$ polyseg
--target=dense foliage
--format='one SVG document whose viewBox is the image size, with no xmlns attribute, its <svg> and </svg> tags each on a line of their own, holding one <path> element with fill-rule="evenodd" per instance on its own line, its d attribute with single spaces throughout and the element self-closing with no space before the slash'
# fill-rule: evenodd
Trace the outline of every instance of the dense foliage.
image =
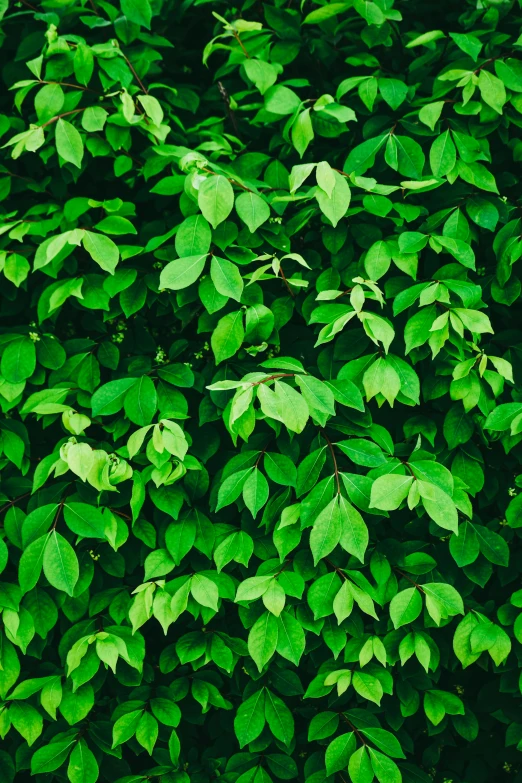
<svg viewBox="0 0 522 783">
<path fill-rule="evenodd" d="M 191 783 L 270 783 L 294 779 L 308 783 L 398 783 L 522 781 L 522 543 L 522 374 L 521 286 L 516 263 L 522 255 L 520 168 L 522 147 L 522 11 L 512 0 L 356 0 L 338 1 L 246 0 L 241 7 L 221 0 L 2 0 L 0 300 L 0 571 L 0 781 L 37 780 Z"/>
</svg>

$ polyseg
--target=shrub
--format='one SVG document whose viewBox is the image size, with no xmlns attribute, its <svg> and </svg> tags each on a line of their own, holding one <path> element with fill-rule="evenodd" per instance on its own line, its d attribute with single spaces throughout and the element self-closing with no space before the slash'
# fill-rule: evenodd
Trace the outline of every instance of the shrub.
<svg viewBox="0 0 522 783">
<path fill-rule="evenodd" d="M 182 783 L 269 783 L 280 780 L 398 783 L 520 781 L 522 618 L 521 568 L 522 344 L 518 260 L 522 254 L 520 179 L 522 108 L 522 13 L 510 1 L 352 0 L 345 2 L 223 2 L 151 0 L 1 1 L 3 61 L 0 268 L 3 275 L 0 316 L 1 571 L 0 694 L 0 783 L 21 779 Z"/>
</svg>

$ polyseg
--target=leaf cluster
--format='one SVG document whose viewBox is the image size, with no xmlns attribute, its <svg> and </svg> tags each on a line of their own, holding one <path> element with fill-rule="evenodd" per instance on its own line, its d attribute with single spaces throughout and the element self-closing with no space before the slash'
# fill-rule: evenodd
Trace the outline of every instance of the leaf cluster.
<svg viewBox="0 0 522 783">
<path fill-rule="evenodd" d="M 522 34 L 521 3 L 513 0 L 370 0 L 230 3 L 199 0 L 1 0 L 0 230 L 0 783 L 19 781 L 220 783 L 400 783 L 522 781 L 522 589 L 522 375 L 521 286 Z"/>
</svg>

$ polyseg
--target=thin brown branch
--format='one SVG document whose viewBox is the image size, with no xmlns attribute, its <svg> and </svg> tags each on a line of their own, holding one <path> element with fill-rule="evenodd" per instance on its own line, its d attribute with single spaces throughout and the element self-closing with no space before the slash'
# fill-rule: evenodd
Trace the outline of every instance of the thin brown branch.
<svg viewBox="0 0 522 783">
<path fill-rule="evenodd" d="M 55 530 L 61 514 L 65 501 L 63 498 L 60 502 L 52 527 L 53 532 Z"/>
<path fill-rule="evenodd" d="M 38 127 L 43 128 L 56 122 L 60 119 L 64 117 L 78 113 L 84 111 L 90 107 L 84 107 L 82 108 L 76 109 L 65 112 L 54 117 L 44 123 Z"/>
<path fill-rule="evenodd" d="M 342 718 L 350 727 L 365 747 L 367 743 L 363 736 L 362 736 L 354 725 L 350 720 L 345 717 L 344 713 L 340 713 Z"/>
<path fill-rule="evenodd" d="M 243 43 L 240 38 L 239 33 L 236 31 L 233 32 L 234 37 L 240 46 L 245 56 L 250 60 L 250 56 Z"/>
<path fill-rule="evenodd" d="M 132 520 L 132 517 L 122 512 L 112 508 L 109 508 L 110 511 L 116 515 L 121 517 L 127 520 Z"/>
<path fill-rule="evenodd" d="M 270 445 L 270 440 L 264 447 L 261 451 L 257 459 L 254 467 L 257 468 L 269 445 Z"/>
<path fill-rule="evenodd" d="M 222 82 L 218 80 L 218 88 L 226 108 L 229 117 L 236 133 L 238 132 L 237 120 L 234 112 L 231 108 L 230 98 L 228 93 Z"/>
<path fill-rule="evenodd" d="M 294 377 L 296 373 L 279 373 L 281 374 L 276 374 L 269 376 L 266 378 L 256 382 L 252 382 L 252 386 L 255 386 L 266 383 L 272 380 L 278 379 L 279 378 L 290 377 Z"/>
<path fill-rule="evenodd" d="M 19 501 L 28 496 L 32 493 L 28 492 L 16 498 L 9 502 L 1 508 L 0 509 L 0 513 L 1 513 L 5 510 L 6 510 L 15 504 Z"/>
<path fill-rule="evenodd" d="M 289 293 L 292 298 L 295 298 L 295 294 L 294 294 L 288 281 L 284 273 L 281 263 L 279 265 L 279 269 L 282 278 Z"/>
<path fill-rule="evenodd" d="M 41 84 L 47 84 L 54 85 L 52 84 L 73 88 L 78 90 L 90 92 L 97 95 L 101 95 L 103 94 L 84 86 L 78 85 L 73 83 L 54 81 L 42 81 Z"/>
<path fill-rule="evenodd" d="M 408 575 L 398 568 L 394 566 L 394 570 L 412 584 L 421 592 L 424 593 L 424 591 L 421 586 L 417 583 L 410 577 Z"/>
<path fill-rule="evenodd" d="M 142 82 L 138 75 L 133 66 L 124 53 L 123 56 L 126 62 L 137 81 L 141 88 L 145 94 L 149 94 L 147 89 Z"/>
<path fill-rule="evenodd" d="M 233 178 L 226 178 L 230 183 L 234 184 L 248 192 L 254 192 L 249 188 Z M 206 167 L 202 167 L 201 170 L 214 176 L 220 176 L 218 173 Z"/>
<path fill-rule="evenodd" d="M 346 581 L 348 581 L 348 578 L 342 569 L 335 565 L 332 561 L 327 558 L 324 558 L 325 562 L 329 564 L 334 571 L 338 574 Z"/>
</svg>

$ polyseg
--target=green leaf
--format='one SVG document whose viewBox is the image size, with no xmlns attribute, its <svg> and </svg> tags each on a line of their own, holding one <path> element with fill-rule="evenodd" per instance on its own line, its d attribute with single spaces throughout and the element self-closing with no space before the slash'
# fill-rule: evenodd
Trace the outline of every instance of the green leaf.
<svg viewBox="0 0 522 783">
<path fill-rule="evenodd" d="M 67 525 L 71 531 L 82 537 L 91 537 L 105 539 L 106 520 L 99 509 L 88 504 L 71 502 L 64 505 L 63 513 Z"/>
<path fill-rule="evenodd" d="M 374 773 L 366 747 L 362 746 L 356 751 L 352 755 L 349 760 L 348 769 L 351 780 L 355 783 L 371 783 L 374 777 Z"/>
<path fill-rule="evenodd" d="M 318 204 L 321 211 L 330 222 L 335 227 L 345 215 L 350 204 L 351 196 L 351 192 L 345 177 L 334 171 L 335 185 L 330 195 L 319 189 L 316 194 Z"/>
<path fill-rule="evenodd" d="M 270 729 L 275 738 L 289 746 L 294 735 L 294 721 L 291 712 L 282 700 L 268 689 L 266 690 L 265 711 L 266 719 Z"/>
<path fill-rule="evenodd" d="M 243 64 L 243 66 L 248 78 L 252 81 L 260 92 L 264 94 L 268 88 L 272 86 L 277 81 L 277 70 L 273 65 L 260 59 L 249 58 Z"/>
<path fill-rule="evenodd" d="M 129 389 L 136 383 L 137 379 L 132 377 L 128 377 L 106 383 L 96 391 L 91 400 L 93 416 L 103 415 L 109 415 L 119 412 L 123 407 L 124 399 Z"/>
<path fill-rule="evenodd" d="M 146 28 L 150 29 L 152 14 L 151 6 L 149 0 L 120 0 L 122 13 L 129 21 Z"/>
<path fill-rule="evenodd" d="M 309 725 L 308 736 L 308 741 L 324 739 L 335 732 L 339 723 L 339 717 L 338 713 L 327 711 L 318 714 L 313 717 Z"/>
<path fill-rule="evenodd" d="M 54 531 L 50 534 L 43 556 L 43 570 L 47 579 L 52 586 L 72 596 L 79 577 L 79 566 L 77 557 L 74 550 L 66 539 L 60 534 Z"/>
<path fill-rule="evenodd" d="M 75 738 L 56 740 L 40 748 L 34 752 L 31 757 L 31 774 L 42 774 L 52 772 L 59 768 L 65 761 L 71 752 L 75 745 Z"/>
<path fill-rule="evenodd" d="M 405 757 L 400 744 L 396 737 L 390 732 L 380 728 L 370 727 L 368 728 L 361 728 L 361 733 L 382 751 L 393 758 L 405 758 Z"/>
<path fill-rule="evenodd" d="M 105 271 L 114 274 L 119 258 L 119 251 L 117 245 L 107 236 L 89 231 L 85 231 L 83 239 L 83 245 L 85 249 L 96 263 Z"/>
<path fill-rule="evenodd" d="M 276 650 L 279 655 L 298 666 L 305 649 L 306 640 L 304 631 L 300 623 L 293 616 L 290 612 L 282 611 L 278 618 L 278 630 Z"/>
<path fill-rule="evenodd" d="M 144 710 L 140 709 L 136 709 L 128 712 L 119 717 L 113 725 L 113 738 L 112 747 L 114 748 L 125 742 L 134 736 Z"/>
<path fill-rule="evenodd" d="M 192 577 L 191 586 L 191 593 L 193 597 L 198 603 L 215 611 L 218 611 L 218 601 L 219 595 L 217 586 L 211 579 L 201 574 L 196 574 Z"/>
<path fill-rule="evenodd" d="M 188 216 L 179 227 L 175 237 L 175 246 L 177 254 L 180 258 L 207 254 L 210 249 L 212 234 L 209 224 L 201 214 Z"/>
<path fill-rule="evenodd" d="M 395 629 L 414 621 L 420 614 L 422 610 L 422 601 L 420 593 L 416 587 L 412 587 L 401 591 L 393 598 L 390 604 L 390 615 Z"/>
<path fill-rule="evenodd" d="M 318 24 L 346 10 L 351 7 L 351 3 L 345 2 L 333 2 L 314 10 L 308 14 L 303 21 L 303 24 Z"/>
<path fill-rule="evenodd" d="M 493 109 L 499 114 L 503 114 L 503 107 L 506 101 L 506 94 L 503 82 L 498 78 L 485 69 L 480 69 L 478 81 L 478 85 L 481 96 L 485 103 Z"/>
<path fill-rule="evenodd" d="M 455 504 L 448 494 L 432 483 L 419 480 L 417 483 L 418 490 L 424 507 L 431 518 L 436 524 L 445 529 L 455 532 L 458 530 L 458 514 Z"/>
<path fill-rule="evenodd" d="M 343 496 L 339 496 L 339 501 L 341 528 L 340 544 L 345 551 L 359 559 L 363 564 L 366 550 L 369 542 L 369 536 L 368 529 L 361 515 L 354 506 L 347 502 Z"/>
<path fill-rule="evenodd" d="M 197 536 L 197 527 L 195 518 L 190 515 L 185 515 L 181 521 L 170 522 L 165 534 L 165 543 L 168 550 L 176 565 L 179 565 L 184 557 L 190 552 Z"/>
<path fill-rule="evenodd" d="M 162 271 L 160 277 L 160 287 L 165 289 L 178 290 L 186 288 L 196 282 L 203 271 L 207 255 L 195 255 L 177 259 L 167 264 Z"/>
<path fill-rule="evenodd" d="M 249 192 L 244 192 L 237 196 L 235 203 L 236 212 L 240 218 L 246 225 L 251 233 L 253 233 L 270 218 L 270 209 L 265 200 L 255 193 Z"/>
<path fill-rule="evenodd" d="M 28 338 L 23 337 L 12 340 L 3 351 L 0 366 L 0 371 L 3 377 L 10 383 L 16 384 L 25 380 L 31 376 L 35 370 L 36 366 L 36 355 L 34 343 Z"/>
<path fill-rule="evenodd" d="M 43 566 L 44 553 L 49 539 L 49 535 L 44 535 L 35 540 L 26 547 L 20 559 L 18 570 L 18 578 L 20 587 L 23 593 L 29 592 L 37 583 L 40 577 Z"/>
<path fill-rule="evenodd" d="M 480 551 L 480 547 L 478 538 L 474 528 L 469 522 L 465 521 L 458 527 L 458 531 L 451 536 L 449 544 L 449 548 L 452 556 L 459 567 L 463 567 L 472 563 L 477 559 Z"/>
<path fill-rule="evenodd" d="M 348 732 L 337 737 L 329 743 L 326 750 L 325 761 L 326 769 L 328 776 L 347 768 L 349 759 L 355 751 L 356 747 L 356 742 L 354 732 Z"/>
<path fill-rule="evenodd" d="M 300 157 L 302 158 L 314 136 L 314 132 L 310 114 L 310 110 L 309 108 L 299 113 L 294 122 L 291 130 L 292 142 Z"/>
<path fill-rule="evenodd" d="M 256 468 L 250 473 L 243 486 L 243 499 L 247 508 L 255 519 L 259 511 L 267 502 L 269 495 L 269 491 L 268 482 L 259 469 Z"/>
<path fill-rule="evenodd" d="M 67 772 L 70 783 L 94 783 L 98 779 L 99 771 L 98 765 L 94 755 L 87 745 L 84 739 L 80 739 L 74 747 L 69 758 L 69 762 Z"/>
<path fill-rule="evenodd" d="M 432 172 L 435 176 L 440 177 L 447 175 L 454 168 L 456 161 L 456 148 L 451 136 L 450 130 L 446 130 L 440 135 L 435 140 L 431 146 L 430 151 L 430 164 Z"/>
<path fill-rule="evenodd" d="M 368 753 L 369 753 L 371 765 L 376 778 L 381 783 L 402 783 L 402 778 L 401 773 L 395 762 L 390 759 L 385 755 L 369 747 Z"/>
<path fill-rule="evenodd" d="M 80 169 L 84 153 L 84 148 L 81 136 L 75 127 L 69 122 L 60 117 L 56 124 L 56 146 L 59 156 Z"/>
<path fill-rule="evenodd" d="M 277 115 L 284 115 L 291 114 L 300 106 L 300 100 L 297 94 L 287 87 L 282 85 L 276 85 L 269 88 L 265 94 L 265 101 L 264 105 L 266 110 Z"/>
<path fill-rule="evenodd" d="M 371 488 L 370 507 L 377 508 L 383 510 L 393 510 L 397 508 L 406 497 L 414 480 L 412 476 L 398 475 L 391 474 L 382 476 L 374 481 Z"/>
<path fill-rule="evenodd" d="M 522 411 L 522 403 L 506 403 L 498 406 L 489 414 L 484 425 L 486 429 L 497 431 L 502 431 L 510 428 L 512 422 Z"/>
<path fill-rule="evenodd" d="M 388 134 L 369 139 L 358 145 L 350 151 L 349 155 L 344 165 L 344 171 L 349 173 L 354 172 L 357 174 L 362 174 L 373 165 L 375 156 L 380 149 L 389 138 Z"/>
<path fill-rule="evenodd" d="M 241 310 L 226 315 L 221 318 L 218 323 L 212 334 L 211 343 L 215 358 L 217 364 L 235 355 L 243 343 L 244 337 L 243 315 Z"/>
<path fill-rule="evenodd" d="M 425 160 L 425 155 L 420 145 L 413 139 L 407 136 L 390 136 L 386 147 L 385 158 L 389 166 L 404 176 L 416 179 L 421 179 Z"/>
<path fill-rule="evenodd" d="M 228 217 L 234 205 L 234 194 L 232 186 L 224 176 L 220 175 L 207 177 L 201 184 L 198 193 L 198 204 L 204 216 L 214 229 Z"/>
<path fill-rule="evenodd" d="M 379 78 L 378 83 L 380 93 L 386 103 L 395 111 L 404 101 L 408 92 L 408 88 L 406 84 L 398 79 L 386 78 Z"/>
<path fill-rule="evenodd" d="M 375 677 L 367 673 L 361 671 L 357 671 L 353 673 L 352 683 L 357 693 L 365 699 L 380 705 L 383 694 L 382 686 L 379 680 Z"/>
<path fill-rule="evenodd" d="M 269 612 L 264 612 L 254 624 L 250 630 L 248 637 L 248 650 L 250 655 L 256 664 L 260 672 L 264 667 L 270 660 L 274 654 L 276 649 L 278 637 L 278 620 L 274 615 Z"/>
<path fill-rule="evenodd" d="M 124 399 L 124 405 L 125 413 L 130 420 L 137 425 L 142 426 L 150 424 L 157 409 L 157 393 L 153 382 L 148 376 L 144 375 L 134 383 L 127 392 Z"/>
<path fill-rule="evenodd" d="M 240 704 L 234 722 L 234 728 L 240 747 L 242 748 L 257 738 L 264 728 L 265 722 L 265 690 L 262 688 Z"/>
<path fill-rule="evenodd" d="M 323 509 L 315 521 L 310 537 L 310 546 L 314 559 L 315 565 L 332 551 L 339 542 L 341 534 L 341 515 L 338 495 Z"/>
<path fill-rule="evenodd" d="M 224 296 L 229 297 L 239 302 L 241 298 L 244 286 L 242 277 L 236 265 L 227 260 L 213 256 L 211 262 L 211 277 L 217 291 Z"/>
<path fill-rule="evenodd" d="M 455 588 L 448 584 L 444 583 L 431 583 L 428 585 L 424 585 L 423 590 L 426 596 L 426 606 L 430 614 L 438 625 L 438 618 L 442 617 L 443 619 L 458 614 L 464 614 L 464 608 L 462 598 Z"/>
<path fill-rule="evenodd" d="M 365 268 L 371 280 L 379 280 L 389 269 L 391 262 L 391 255 L 387 243 L 381 240 L 379 240 L 371 246 L 365 258 Z"/>
</svg>

